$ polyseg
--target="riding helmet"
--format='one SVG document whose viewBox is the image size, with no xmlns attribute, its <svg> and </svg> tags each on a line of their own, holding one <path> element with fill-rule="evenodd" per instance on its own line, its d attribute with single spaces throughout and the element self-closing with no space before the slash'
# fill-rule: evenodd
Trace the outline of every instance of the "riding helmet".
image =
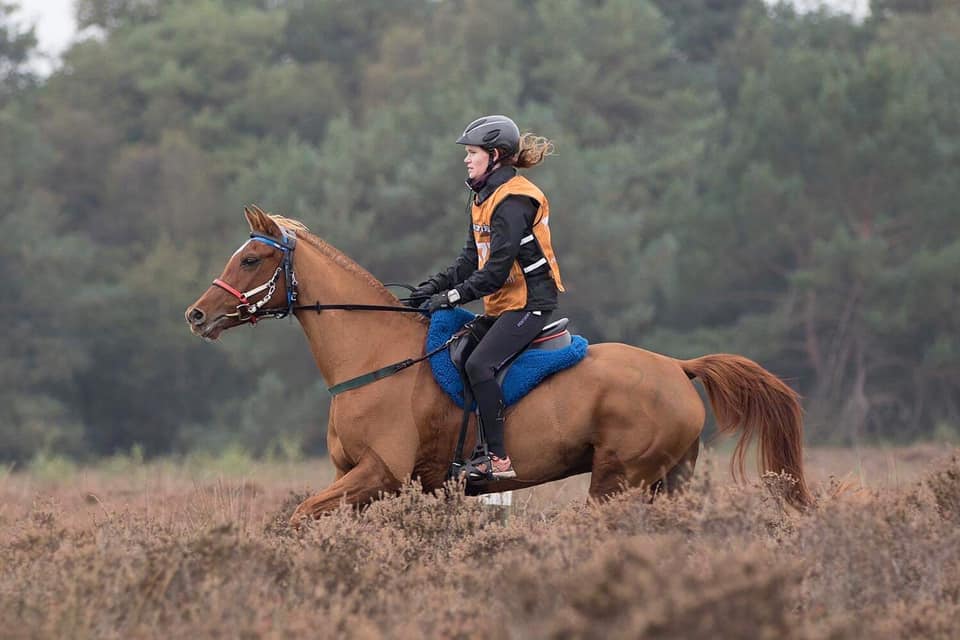
<svg viewBox="0 0 960 640">
<path fill-rule="evenodd" d="M 511 156 L 519 150 L 520 134 L 519 129 L 513 120 L 503 115 L 491 115 L 478 118 L 469 124 L 458 139 L 457 144 L 478 146 L 488 151 L 499 148 L 505 156 Z"/>
</svg>

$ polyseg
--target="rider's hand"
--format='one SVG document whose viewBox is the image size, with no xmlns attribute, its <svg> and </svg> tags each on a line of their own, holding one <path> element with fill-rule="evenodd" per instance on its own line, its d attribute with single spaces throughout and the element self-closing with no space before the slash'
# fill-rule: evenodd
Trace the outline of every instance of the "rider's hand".
<svg viewBox="0 0 960 640">
<path fill-rule="evenodd" d="M 428 310 L 432 313 L 442 309 L 452 308 L 460 299 L 459 292 L 455 289 L 448 291 L 434 294 L 430 299 L 428 305 Z"/>
<path fill-rule="evenodd" d="M 403 304 L 412 308 L 418 308 L 425 304 L 431 296 L 437 293 L 440 289 L 438 284 L 433 278 L 419 284 L 417 288 L 412 291 L 408 298 Z"/>
<path fill-rule="evenodd" d="M 428 309 L 431 314 L 441 309 L 450 308 L 451 306 L 446 292 L 434 294 L 429 300 L 428 305 Z"/>
</svg>

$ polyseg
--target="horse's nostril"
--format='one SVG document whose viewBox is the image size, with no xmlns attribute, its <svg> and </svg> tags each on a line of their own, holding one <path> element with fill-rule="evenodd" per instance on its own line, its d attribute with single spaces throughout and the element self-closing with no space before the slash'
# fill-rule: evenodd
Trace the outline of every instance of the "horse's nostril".
<svg viewBox="0 0 960 640">
<path fill-rule="evenodd" d="M 193 308 L 189 313 L 189 319 L 194 325 L 198 325 L 202 324 L 205 318 L 204 312 L 198 308 Z"/>
</svg>

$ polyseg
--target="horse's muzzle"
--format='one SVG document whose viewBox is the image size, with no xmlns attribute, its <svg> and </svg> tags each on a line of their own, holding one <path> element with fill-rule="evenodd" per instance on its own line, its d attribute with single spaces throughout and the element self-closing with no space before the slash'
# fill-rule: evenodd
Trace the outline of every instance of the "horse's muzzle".
<svg viewBox="0 0 960 640">
<path fill-rule="evenodd" d="M 197 327 L 202 326 L 206 318 L 206 314 L 202 310 L 197 307 L 186 309 L 185 316 L 186 321 L 193 327 Z"/>
<path fill-rule="evenodd" d="M 207 322 L 207 315 L 203 310 L 196 306 L 186 309 L 184 316 L 192 333 L 206 340 L 211 341 L 216 340 L 225 328 L 230 319 L 224 315 L 219 316 L 211 321 Z"/>
</svg>

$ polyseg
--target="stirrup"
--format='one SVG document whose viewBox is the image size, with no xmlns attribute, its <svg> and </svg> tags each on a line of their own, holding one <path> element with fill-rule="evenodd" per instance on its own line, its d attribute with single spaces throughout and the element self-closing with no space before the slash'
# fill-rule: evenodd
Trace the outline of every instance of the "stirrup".
<svg viewBox="0 0 960 640">
<path fill-rule="evenodd" d="M 465 476 L 468 482 L 492 482 L 498 479 L 493 476 L 493 469 L 492 460 L 488 451 L 484 450 L 478 450 L 465 465 L 462 472 Z M 479 466 L 486 464 L 486 471 L 480 470 Z"/>
</svg>

